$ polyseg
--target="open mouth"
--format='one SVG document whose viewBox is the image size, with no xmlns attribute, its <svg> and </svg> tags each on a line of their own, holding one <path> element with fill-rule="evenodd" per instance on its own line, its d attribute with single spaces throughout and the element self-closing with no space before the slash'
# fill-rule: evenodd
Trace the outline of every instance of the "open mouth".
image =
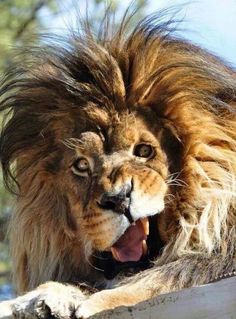
<svg viewBox="0 0 236 319">
<path fill-rule="evenodd" d="M 116 241 L 110 249 L 110 251 L 96 252 L 93 256 L 93 262 L 96 267 L 103 272 L 104 277 L 110 280 L 117 276 L 120 272 L 129 275 L 148 268 L 152 266 L 152 261 L 155 260 L 160 253 L 164 243 L 161 241 L 157 227 L 158 221 L 158 214 L 152 216 L 146 217 L 138 220 L 134 223 L 130 225 L 123 235 Z"/>
<path fill-rule="evenodd" d="M 143 256 L 147 255 L 148 250 L 147 243 L 147 238 L 149 234 L 149 221 L 147 217 L 140 219 L 133 223 L 118 240 L 111 248 L 111 251 L 114 259 L 120 262 L 127 262 L 132 261 L 136 262 L 140 260 Z"/>
</svg>

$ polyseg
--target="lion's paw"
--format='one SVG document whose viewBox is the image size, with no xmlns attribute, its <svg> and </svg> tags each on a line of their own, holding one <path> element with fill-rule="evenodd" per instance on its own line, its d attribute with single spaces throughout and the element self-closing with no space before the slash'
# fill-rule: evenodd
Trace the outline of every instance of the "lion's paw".
<svg viewBox="0 0 236 319">
<path fill-rule="evenodd" d="M 134 294 L 134 290 L 133 286 L 127 287 L 123 286 L 125 287 L 121 287 L 108 290 L 105 290 L 95 293 L 87 298 L 87 299 L 81 302 L 76 310 L 75 315 L 75 319 L 85 319 L 90 317 L 98 313 L 110 310 L 116 308 L 120 306 L 132 306 L 137 303 L 144 300 L 143 296 L 142 294 L 141 299 L 139 294 Z"/>
<path fill-rule="evenodd" d="M 44 285 L 37 289 L 22 296 L 17 298 L 12 306 L 13 316 L 18 319 L 32 319 L 36 318 L 45 319 L 50 317 L 67 319 L 71 318 L 74 314 L 76 309 L 81 302 L 85 297 L 79 290 L 75 288 L 70 286 L 65 286 L 57 283 L 53 283 L 48 285 Z"/>
<path fill-rule="evenodd" d="M 84 319 L 88 318 L 93 315 L 104 310 L 98 305 L 89 299 L 87 301 L 83 301 L 79 306 L 75 313 L 75 318 L 78 319 Z"/>
<path fill-rule="evenodd" d="M 75 313 L 75 318 L 78 319 L 85 319 L 100 312 L 114 308 L 121 305 L 119 301 L 120 298 L 115 298 L 115 294 L 113 297 L 113 291 L 115 290 L 103 290 L 105 291 L 98 292 L 92 295 L 87 299 L 81 302 L 78 307 Z"/>
<path fill-rule="evenodd" d="M 63 296 L 63 301 L 61 296 L 56 295 L 38 294 L 36 295 L 31 293 L 16 299 L 16 303 L 12 306 L 14 318 L 25 319 L 38 318 L 42 319 L 47 318 L 51 315 L 51 316 L 65 318 L 65 319 L 69 318 L 73 313 L 75 309 L 75 305 L 74 305 L 73 301 L 69 300 Z"/>
</svg>

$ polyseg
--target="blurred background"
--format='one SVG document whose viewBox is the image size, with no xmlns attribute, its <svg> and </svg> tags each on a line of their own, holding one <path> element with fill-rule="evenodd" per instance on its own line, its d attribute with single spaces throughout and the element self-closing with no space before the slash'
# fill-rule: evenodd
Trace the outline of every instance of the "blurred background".
<svg viewBox="0 0 236 319">
<path fill-rule="evenodd" d="M 78 13 L 82 16 L 86 14 L 87 7 L 89 12 L 89 20 L 94 29 L 98 26 L 99 20 L 102 18 L 107 1 L 101 0 L 8 0 L 0 0 L 0 79 L 3 75 L 5 70 L 11 63 L 11 59 L 14 49 L 19 47 L 26 46 L 29 41 L 40 42 L 40 36 L 36 33 L 53 33 L 61 35 L 65 35 L 69 29 L 76 29 L 76 25 Z M 135 19 L 138 20 L 150 13 L 171 6 L 179 7 L 180 9 L 177 15 L 183 21 L 180 26 L 180 35 L 204 47 L 223 58 L 234 66 L 236 65 L 236 34 L 235 30 L 236 0 L 204 0 L 194 1 L 172 0 L 137 0 L 132 2 L 133 8 L 140 8 Z M 0 301 L 6 299 L 11 298 L 14 294 L 14 289 L 11 285 L 11 278 L 10 273 L 11 265 L 6 232 L 8 220 L 14 205 L 14 199 L 4 190 L 2 178 L 0 176 Z M 127 6 L 128 2 L 119 0 L 109 1 L 112 11 L 117 12 L 117 19 L 118 21 Z"/>
</svg>

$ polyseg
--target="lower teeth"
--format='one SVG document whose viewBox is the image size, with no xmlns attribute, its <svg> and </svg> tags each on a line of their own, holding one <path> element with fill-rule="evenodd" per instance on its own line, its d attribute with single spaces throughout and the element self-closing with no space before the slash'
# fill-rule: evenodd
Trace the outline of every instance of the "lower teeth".
<svg viewBox="0 0 236 319">
<path fill-rule="evenodd" d="M 144 241 L 143 239 L 142 245 L 143 251 L 143 255 L 146 255 L 148 250 L 147 244 L 145 239 Z"/>
</svg>

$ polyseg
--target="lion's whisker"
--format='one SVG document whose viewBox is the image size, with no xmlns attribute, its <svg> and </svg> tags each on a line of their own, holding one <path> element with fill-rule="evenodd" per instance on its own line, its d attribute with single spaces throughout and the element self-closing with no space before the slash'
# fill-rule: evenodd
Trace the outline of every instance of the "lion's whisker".
<svg viewBox="0 0 236 319">
<path fill-rule="evenodd" d="M 104 272 L 104 270 L 92 264 L 90 260 L 88 260 L 90 259 L 86 257 L 86 260 L 87 262 L 92 268 L 101 272 Z"/>
<path fill-rule="evenodd" d="M 91 256 L 97 259 L 102 260 L 107 260 L 107 258 L 97 255 L 91 254 Z"/>
</svg>

